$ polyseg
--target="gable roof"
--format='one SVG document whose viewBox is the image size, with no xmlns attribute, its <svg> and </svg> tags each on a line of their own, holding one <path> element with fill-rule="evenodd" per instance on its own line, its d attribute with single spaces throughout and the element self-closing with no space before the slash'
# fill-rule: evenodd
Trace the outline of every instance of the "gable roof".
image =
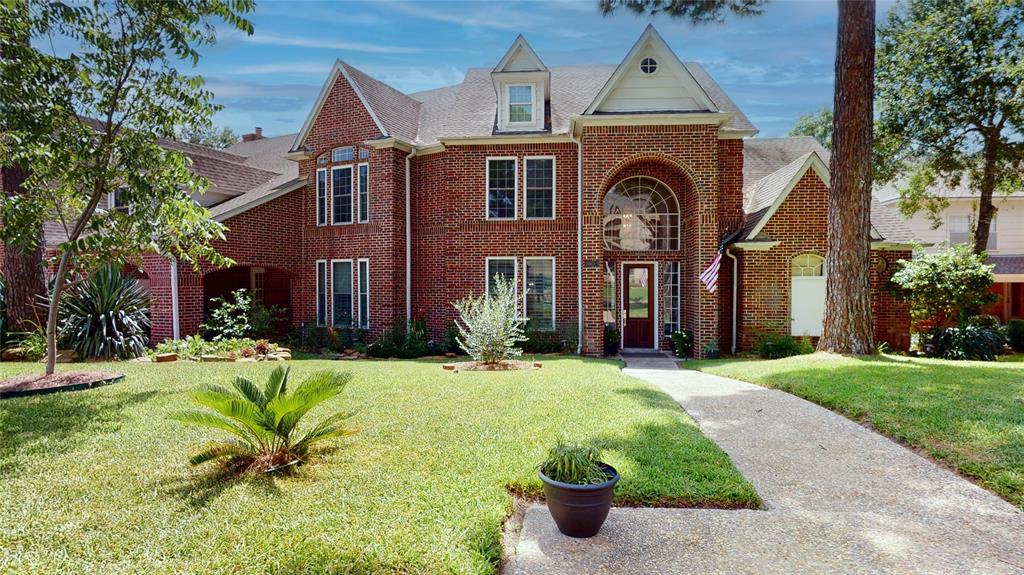
<svg viewBox="0 0 1024 575">
<path fill-rule="evenodd" d="M 495 67 L 492 72 L 496 73 L 511 72 L 525 72 L 546 71 L 548 70 L 536 53 L 525 39 L 523 35 L 519 34 L 513 43 L 505 54 Z"/>
<path fill-rule="evenodd" d="M 667 66 L 673 70 L 681 84 L 680 89 L 695 100 L 699 109 L 703 111 L 716 112 L 718 108 L 704 89 L 687 68 L 679 59 L 652 25 L 649 24 L 643 33 L 614 71 L 583 113 L 588 114 L 597 113 L 602 104 L 606 102 L 609 97 L 627 74 L 634 69 L 642 52 L 649 49 L 659 53 L 663 59 L 658 66 Z"/>
<path fill-rule="evenodd" d="M 212 218 L 218 221 L 222 221 L 304 186 L 305 180 L 298 177 L 298 163 L 283 158 L 296 138 L 294 134 L 280 136 L 238 143 L 228 148 L 228 152 L 239 155 L 246 166 L 258 168 L 273 175 L 270 178 L 248 189 L 243 193 L 209 208 Z"/>
<path fill-rule="evenodd" d="M 748 222 L 743 229 L 742 239 L 751 240 L 755 238 L 778 209 L 808 170 L 813 170 L 827 187 L 829 183 L 829 172 L 828 167 L 816 152 L 807 152 L 753 184 L 745 194 L 744 210 L 748 215 Z"/>
</svg>

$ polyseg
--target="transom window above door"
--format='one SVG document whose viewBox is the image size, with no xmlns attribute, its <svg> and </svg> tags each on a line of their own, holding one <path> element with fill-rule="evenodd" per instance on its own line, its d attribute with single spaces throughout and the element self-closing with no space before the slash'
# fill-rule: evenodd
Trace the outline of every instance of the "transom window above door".
<svg viewBox="0 0 1024 575">
<path fill-rule="evenodd" d="M 666 185 L 655 179 L 643 176 L 625 178 L 611 188 L 604 199 L 604 242 L 606 249 L 621 251 L 671 251 L 680 249 L 679 207 L 675 195 Z"/>
</svg>

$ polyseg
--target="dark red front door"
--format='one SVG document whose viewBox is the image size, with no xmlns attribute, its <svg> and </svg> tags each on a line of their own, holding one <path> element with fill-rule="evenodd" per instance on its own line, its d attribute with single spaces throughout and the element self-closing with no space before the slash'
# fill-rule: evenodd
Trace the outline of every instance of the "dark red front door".
<svg viewBox="0 0 1024 575">
<path fill-rule="evenodd" d="M 654 316 L 653 311 L 654 289 L 654 269 L 653 264 L 625 264 L 623 269 L 624 275 L 623 305 L 625 312 L 625 324 L 623 346 L 627 348 L 654 348 Z"/>
</svg>

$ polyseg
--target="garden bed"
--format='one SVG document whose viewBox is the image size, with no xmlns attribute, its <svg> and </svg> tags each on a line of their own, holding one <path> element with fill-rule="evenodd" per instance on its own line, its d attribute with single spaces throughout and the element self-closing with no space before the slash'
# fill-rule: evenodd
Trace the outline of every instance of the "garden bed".
<svg viewBox="0 0 1024 575">
<path fill-rule="evenodd" d="M 541 368 L 542 364 L 539 362 L 515 360 L 504 360 L 499 362 L 489 364 L 472 361 L 449 363 L 443 364 L 443 369 L 456 372 L 465 371 L 507 371 L 536 370 Z"/>
<path fill-rule="evenodd" d="M 102 385 L 114 383 L 124 379 L 124 374 L 118 373 L 94 371 L 76 372 L 56 373 L 48 376 L 44 374 L 30 374 L 14 376 L 0 381 L 0 399 L 68 391 L 82 390 Z"/>
</svg>

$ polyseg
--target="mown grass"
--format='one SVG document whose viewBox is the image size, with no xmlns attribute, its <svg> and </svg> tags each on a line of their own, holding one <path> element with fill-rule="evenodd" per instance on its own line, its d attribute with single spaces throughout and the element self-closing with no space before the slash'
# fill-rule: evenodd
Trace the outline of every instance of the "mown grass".
<svg viewBox="0 0 1024 575">
<path fill-rule="evenodd" d="M 1018 506 L 1024 509 L 1024 363 L 960 362 L 892 356 L 860 358 L 815 354 L 771 361 L 739 361 L 693 362 L 686 366 L 715 374 L 743 380 L 792 393 L 869 425 L 878 431 L 906 445 L 920 449 Z"/>
<path fill-rule="evenodd" d="M 546 358 L 543 370 L 513 373 L 448 373 L 432 362 L 291 362 L 295 380 L 317 369 L 351 370 L 355 379 L 343 396 L 313 412 L 311 422 L 330 409 L 354 408 L 359 435 L 333 442 L 318 462 L 303 467 L 295 477 L 226 479 L 213 468 L 193 469 L 186 464 L 187 455 L 217 434 L 184 426 L 167 418 L 190 403 L 186 394 L 204 381 L 225 383 L 236 371 L 261 379 L 273 366 L 265 364 L 120 364 L 112 367 L 127 373 L 125 382 L 92 390 L 0 401 L 0 573 L 294 574 L 309 573 L 492 573 L 501 557 L 501 526 L 513 506 L 508 486 L 534 495 L 541 491 L 535 468 L 556 438 L 597 442 L 623 476 L 616 494 L 620 504 L 758 506 L 757 496 L 720 449 L 706 439 L 671 399 L 642 382 L 622 375 L 616 363 L 568 358 Z M 38 369 L 37 365 L 0 365 L 0 377 Z"/>
</svg>

